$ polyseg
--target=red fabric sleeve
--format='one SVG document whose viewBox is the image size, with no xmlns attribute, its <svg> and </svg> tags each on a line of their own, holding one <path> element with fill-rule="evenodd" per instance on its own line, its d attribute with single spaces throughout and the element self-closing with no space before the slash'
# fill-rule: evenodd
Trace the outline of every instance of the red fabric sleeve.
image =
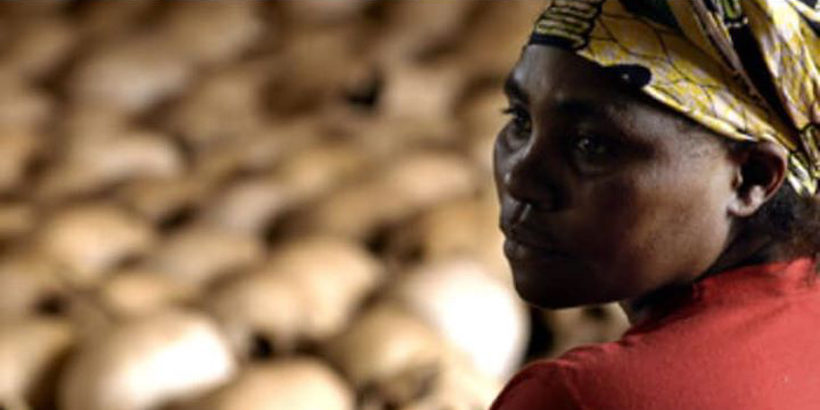
<svg viewBox="0 0 820 410">
<path fill-rule="evenodd" d="M 552 361 L 542 361 L 533 364 L 522 370 L 512 378 L 499 395 L 490 410 L 579 410 L 583 408 L 564 370 L 559 363 Z"/>
</svg>

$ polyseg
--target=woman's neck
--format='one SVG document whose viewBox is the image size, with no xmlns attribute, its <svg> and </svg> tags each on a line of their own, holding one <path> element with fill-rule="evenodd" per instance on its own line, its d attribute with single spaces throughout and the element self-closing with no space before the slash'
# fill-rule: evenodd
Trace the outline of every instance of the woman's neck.
<svg viewBox="0 0 820 410">
<path fill-rule="evenodd" d="M 632 325 L 643 322 L 649 318 L 662 316 L 675 306 L 675 302 L 688 296 L 692 283 L 724 272 L 734 270 L 740 267 L 770 263 L 788 259 L 787 255 L 778 244 L 768 236 L 756 236 L 751 238 L 747 237 L 735 239 L 710 267 L 692 282 L 683 284 L 676 284 L 662 288 L 636 298 L 621 301 L 619 304 L 626 314 Z"/>
</svg>

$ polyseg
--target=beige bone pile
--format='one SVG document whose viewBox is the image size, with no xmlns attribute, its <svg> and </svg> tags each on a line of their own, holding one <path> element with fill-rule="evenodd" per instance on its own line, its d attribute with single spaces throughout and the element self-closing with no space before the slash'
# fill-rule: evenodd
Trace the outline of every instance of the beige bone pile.
<svg viewBox="0 0 820 410">
<path fill-rule="evenodd" d="M 288 410 L 485 409 L 514 371 L 527 361 L 583 343 L 614 339 L 626 324 L 614 306 L 537 314 L 517 298 L 502 251 L 491 172 L 491 152 L 495 134 L 504 122 L 501 86 L 542 3 L 528 0 L 498 2 L 413 0 L 344 1 L 80 2 L 30 0 L 0 3 L 0 274 L 0 408 L 11 410 Z"/>
</svg>

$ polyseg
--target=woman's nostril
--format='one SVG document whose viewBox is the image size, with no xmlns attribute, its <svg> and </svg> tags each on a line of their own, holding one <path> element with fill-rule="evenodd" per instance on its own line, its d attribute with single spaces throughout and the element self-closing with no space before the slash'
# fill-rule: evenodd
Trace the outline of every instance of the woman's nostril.
<svg viewBox="0 0 820 410">
<path fill-rule="evenodd" d="M 512 213 L 510 219 L 510 223 L 513 225 L 517 225 L 521 221 L 527 218 L 530 213 L 532 208 L 531 204 L 525 201 L 516 201 L 513 206 Z"/>
</svg>

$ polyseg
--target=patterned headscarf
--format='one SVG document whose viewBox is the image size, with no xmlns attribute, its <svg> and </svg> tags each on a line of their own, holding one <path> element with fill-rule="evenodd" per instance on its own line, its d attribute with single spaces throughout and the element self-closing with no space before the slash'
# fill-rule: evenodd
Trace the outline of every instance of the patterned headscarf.
<svg viewBox="0 0 820 410">
<path fill-rule="evenodd" d="M 634 83 L 650 96 L 728 138 L 749 141 L 774 141 L 790 151 L 788 181 L 800 195 L 817 195 L 820 176 L 820 73 L 820 2 L 816 0 L 553 0 L 537 21 L 529 43 L 561 47 L 616 71 L 626 80 Z"/>
</svg>

